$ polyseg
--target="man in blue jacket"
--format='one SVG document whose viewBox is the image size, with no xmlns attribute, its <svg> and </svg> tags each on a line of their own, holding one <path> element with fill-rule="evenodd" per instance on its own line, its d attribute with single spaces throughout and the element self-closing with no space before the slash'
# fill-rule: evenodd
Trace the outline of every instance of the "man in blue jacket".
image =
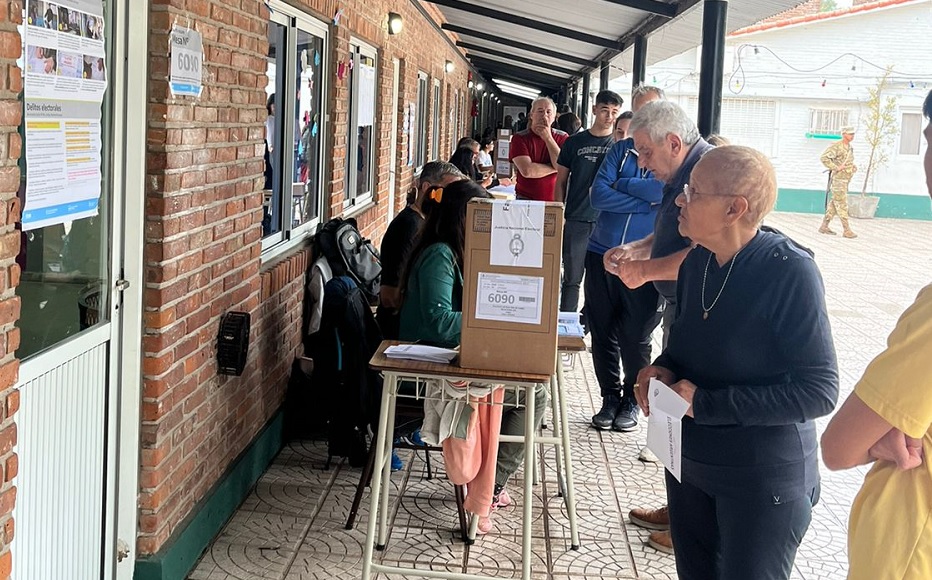
<svg viewBox="0 0 932 580">
<path fill-rule="evenodd" d="M 650 336 L 659 321 L 657 290 L 651 285 L 629 290 L 616 274 L 604 270 L 603 254 L 615 247 L 643 239 L 653 233 L 654 222 L 662 197 L 662 184 L 648 172 L 639 168 L 632 138 L 618 141 L 607 154 L 592 184 L 589 201 L 599 215 L 587 247 L 585 290 L 586 319 L 592 335 L 592 351 L 593 363 L 602 398 L 602 408 L 592 419 L 592 425 L 598 429 L 632 430 L 637 426 L 638 410 L 633 391 L 638 372 L 650 363 Z M 652 87 L 638 87 L 632 94 L 632 105 L 635 112 L 646 103 L 663 98 L 662 90 Z M 620 367 L 624 369 L 624 377 L 622 381 Z"/>
</svg>

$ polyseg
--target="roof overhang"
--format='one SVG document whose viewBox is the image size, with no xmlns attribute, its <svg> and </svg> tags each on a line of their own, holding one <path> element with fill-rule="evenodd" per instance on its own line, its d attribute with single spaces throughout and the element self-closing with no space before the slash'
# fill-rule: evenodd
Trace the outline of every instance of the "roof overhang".
<svg viewBox="0 0 932 580">
<path fill-rule="evenodd" d="M 495 0 L 488 2 L 473 0 L 436 0 L 432 2 L 442 14 L 445 22 L 441 25 L 480 74 L 488 80 L 493 76 L 504 77 L 551 93 L 597 70 L 601 62 L 608 61 L 612 66 L 611 79 L 632 68 L 634 39 L 642 34 L 648 38 L 647 64 L 653 64 L 693 48 L 701 43 L 703 0 L 574 0 L 571 7 L 563 0 Z M 736 31 L 800 4 L 802 0 L 741 0 L 728 4 L 727 32 Z"/>
</svg>

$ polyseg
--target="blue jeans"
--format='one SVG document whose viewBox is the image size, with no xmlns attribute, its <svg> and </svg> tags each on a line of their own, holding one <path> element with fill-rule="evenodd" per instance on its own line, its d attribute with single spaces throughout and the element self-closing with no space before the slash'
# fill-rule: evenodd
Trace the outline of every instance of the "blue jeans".
<svg viewBox="0 0 932 580">
<path fill-rule="evenodd" d="M 594 229 L 596 223 L 566 220 L 564 228 L 562 251 L 563 257 L 563 274 L 561 288 L 560 312 L 574 312 L 578 310 L 580 287 L 583 277 L 589 237 Z"/>
</svg>

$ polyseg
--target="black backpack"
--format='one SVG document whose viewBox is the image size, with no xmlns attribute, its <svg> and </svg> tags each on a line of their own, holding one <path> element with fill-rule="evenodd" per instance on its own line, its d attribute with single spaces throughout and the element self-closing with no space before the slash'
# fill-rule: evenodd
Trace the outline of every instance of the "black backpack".
<svg viewBox="0 0 932 580">
<path fill-rule="evenodd" d="M 350 276 L 334 276 L 325 286 L 320 330 L 306 338 L 308 355 L 314 360 L 314 369 L 311 381 L 314 398 L 326 418 L 329 456 L 347 457 L 351 466 L 363 466 L 367 456 L 366 436 L 369 425 L 377 425 L 381 395 L 382 381 L 380 375 L 369 368 L 369 361 L 379 346 L 382 338 L 372 312 L 362 291 Z"/>
<path fill-rule="evenodd" d="M 319 255 L 323 255 L 331 267 L 334 277 L 346 275 L 351 277 L 368 296 L 371 301 L 379 295 L 379 284 L 381 272 L 380 256 L 373 244 L 358 232 L 356 219 L 333 218 L 324 225 L 317 235 L 316 240 Z"/>
</svg>

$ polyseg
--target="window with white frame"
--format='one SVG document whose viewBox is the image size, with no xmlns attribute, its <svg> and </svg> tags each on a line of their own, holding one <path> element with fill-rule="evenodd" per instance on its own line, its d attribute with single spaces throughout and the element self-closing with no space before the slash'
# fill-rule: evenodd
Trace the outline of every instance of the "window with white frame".
<svg viewBox="0 0 932 580">
<path fill-rule="evenodd" d="M 417 122 L 415 130 L 415 167 L 419 170 L 427 162 L 427 129 L 429 94 L 427 73 L 418 72 L 417 97 Z"/>
<path fill-rule="evenodd" d="M 324 203 L 323 156 L 324 145 L 323 132 L 325 117 L 323 94 L 325 89 L 324 62 L 327 33 L 326 25 L 279 1 L 272 0 L 268 32 L 269 50 L 267 57 L 267 117 L 265 127 L 265 180 L 263 206 L 263 252 L 309 234 L 320 221 Z"/>
<path fill-rule="evenodd" d="M 922 130 L 922 117 L 920 113 L 903 113 L 900 132 L 900 140 L 899 155 L 917 155 L 920 153 Z"/>
<path fill-rule="evenodd" d="M 432 126 L 431 160 L 435 160 L 439 159 L 440 124 L 441 118 L 440 112 L 441 100 L 441 87 L 439 79 L 434 79 L 433 84 Z"/>
<path fill-rule="evenodd" d="M 845 109 L 810 109 L 810 123 L 809 134 L 814 136 L 819 135 L 840 135 L 841 128 L 849 124 L 849 111 Z"/>
<path fill-rule="evenodd" d="M 747 146 L 756 149 L 769 156 L 773 156 L 774 146 L 776 115 L 776 104 L 774 100 L 741 98 L 723 98 L 721 112 L 720 135 L 733 144 Z M 697 110 L 699 100 L 695 97 L 690 97 L 689 102 L 690 110 Z"/>
<path fill-rule="evenodd" d="M 345 205 L 358 205 L 371 200 L 375 173 L 375 149 L 374 128 L 375 124 L 377 63 L 375 49 L 360 42 L 354 40 L 350 42 L 351 62 L 347 84 L 349 91 L 349 112 L 347 142 L 347 164 L 345 184 Z"/>
</svg>

